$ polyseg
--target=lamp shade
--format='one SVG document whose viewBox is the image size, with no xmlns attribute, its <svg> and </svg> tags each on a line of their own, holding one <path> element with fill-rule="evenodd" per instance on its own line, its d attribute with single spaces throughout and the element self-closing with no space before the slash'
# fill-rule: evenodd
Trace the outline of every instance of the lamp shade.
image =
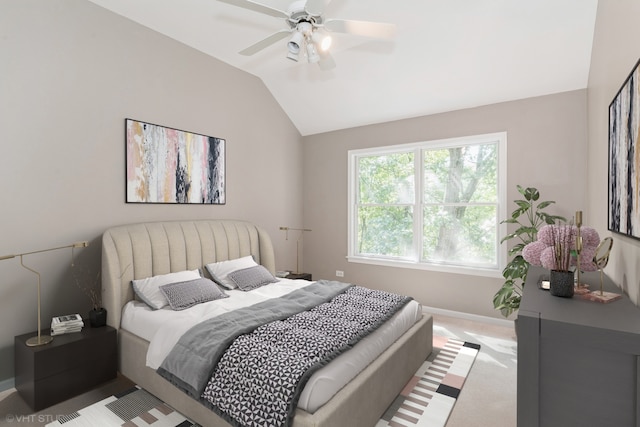
<svg viewBox="0 0 640 427">
<path fill-rule="evenodd" d="M 298 31 L 295 31 L 292 36 L 288 43 L 288 48 L 289 52 L 294 54 L 298 54 L 300 50 L 300 46 L 302 45 L 304 41 L 304 37 L 302 33 Z"/>
<path fill-rule="evenodd" d="M 308 43 L 307 46 L 307 51 L 308 61 L 311 63 L 316 63 L 318 62 L 320 58 L 317 52 L 315 45 L 312 43 Z"/>
<path fill-rule="evenodd" d="M 320 32 L 317 30 L 313 32 L 312 39 L 313 43 L 316 45 L 316 49 L 322 52 L 326 51 L 330 48 L 332 41 L 331 37 Z"/>
</svg>

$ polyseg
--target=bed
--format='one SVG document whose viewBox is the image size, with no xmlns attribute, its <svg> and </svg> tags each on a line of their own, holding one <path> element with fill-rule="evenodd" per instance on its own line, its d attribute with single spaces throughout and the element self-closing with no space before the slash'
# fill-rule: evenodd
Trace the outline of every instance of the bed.
<svg viewBox="0 0 640 427">
<path fill-rule="evenodd" d="M 108 312 L 107 324 L 119 330 L 119 372 L 202 426 L 229 426 L 227 422 L 201 403 L 174 386 L 148 365 L 149 336 L 146 337 L 133 326 L 140 322 L 128 320 L 129 328 L 122 326 L 122 309 L 136 304 L 131 283 L 135 280 L 180 271 L 198 269 L 204 271 L 207 264 L 250 256 L 269 271 L 275 273 L 274 251 L 269 235 L 260 227 L 249 222 L 234 220 L 194 220 L 141 223 L 114 227 L 104 232 L 102 243 L 102 288 L 103 304 Z M 306 427 L 373 426 L 432 350 L 432 318 L 424 313 L 393 342 L 318 409 L 302 409 L 303 404 L 298 404 L 292 423 L 293 427 Z M 357 346 L 346 353 L 358 353 Z M 337 359 L 325 367 L 337 364 Z"/>
</svg>

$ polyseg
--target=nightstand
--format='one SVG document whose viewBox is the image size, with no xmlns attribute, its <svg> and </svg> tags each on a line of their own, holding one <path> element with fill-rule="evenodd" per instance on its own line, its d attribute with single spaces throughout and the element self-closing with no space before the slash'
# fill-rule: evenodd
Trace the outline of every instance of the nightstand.
<svg viewBox="0 0 640 427">
<path fill-rule="evenodd" d="M 55 336 L 53 342 L 42 346 L 30 347 L 26 345 L 26 340 L 37 333 L 32 333 L 16 336 L 14 342 L 15 364 L 15 387 L 28 404 L 36 411 L 85 392 L 106 381 L 117 377 L 117 331 L 109 326 L 94 328 L 85 325 L 81 332 L 59 335 Z M 49 334 L 50 330 L 43 330 L 42 334 Z"/>
<path fill-rule="evenodd" d="M 286 276 L 287 279 L 291 279 L 293 280 L 300 279 L 305 280 L 312 281 L 312 274 L 308 273 L 294 273 L 292 272 Z"/>
</svg>

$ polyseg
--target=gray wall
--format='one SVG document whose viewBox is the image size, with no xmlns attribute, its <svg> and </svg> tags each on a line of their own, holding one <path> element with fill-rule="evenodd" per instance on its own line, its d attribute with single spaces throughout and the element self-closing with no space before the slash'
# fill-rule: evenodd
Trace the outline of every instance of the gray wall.
<svg viewBox="0 0 640 427">
<path fill-rule="evenodd" d="M 499 278 L 494 278 L 354 263 L 347 262 L 347 153 L 351 149 L 507 131 L 507 161 L 508 215 L 516 206 L 510 201 L 519 198 L 515 185 L 538 187 L 544 199 L 557 201 L 557 208 L 551 211 L 571 218 L 577 210 L 586 210 L 586 147 L 587 143 L 586 90 L 575 91 L 435 115 L 304 137 L 304 226 L 314 230 L 304 236 L 305 269 L 317 278 L 335 278 L 335 270 L 343 270 L 345 281 L 375 288 L 404 293 L 412 296 L 425 305 L 444 309 L 486 316 L 501 317 L 493 308 L 492 297 L 504 281 Z"/>
<path fill-rule="evenodd" d="M 235 218 L 253 221 L 264 227 L 273 237 L 278 269 L 295 268 L 295 241 L 286 241 L 279 225 L 298 226 L 302 223 L 301 136 L 260 80 L 83 0 L 18 0 L 2 2 L 0 17 L 0 231 L 0 256 L 64 245 L 81 240 L 90 240 L 91 247 L 78 251 L 78 267 L 90 271 L 90 281 L 99 270 L 102 232 L 110 226 L 142 221 L 211 218 Z M 199 205 L 149 205 L 125 203 L 124 121 L 126 117 L 227 139 L 227 204 L 223 206 Z M 0 383 L 13 375 L 13 337 L 36 329 L 36 276 L 20 267 L 19 259 L 0 261 Z M 77 312 L 85 316 L 90 307 L 89 300 L 79 291 L 70 272 L 70 250 L 30 256 L 24 262 L 42 272 L 43 326 L 48 327 L 52 316 Z"/>
<path fill-rule="evenodd" d="M 594 226 L 600 231 L 601 236 L 612 235 L 614 240 L 611 258 L 606 271 L 617 285 L 622 286 L 637 306 L 640 301 L 640 241 L 617 234 L 611 234 L 607 232 L 608 197 L 607 193 L 608 171 L 607 165 L 608 151 L 608 109 L 609 105 L 640 57 L 640 27 L 637 22 L 640 11 L 640 3 L 636 0 L 600 0 L 598 4 L 597 20 L 594 37 L 588 89 L 588 113 L 589 127 L 588 166 L 589 210 Z"/>
</svg>

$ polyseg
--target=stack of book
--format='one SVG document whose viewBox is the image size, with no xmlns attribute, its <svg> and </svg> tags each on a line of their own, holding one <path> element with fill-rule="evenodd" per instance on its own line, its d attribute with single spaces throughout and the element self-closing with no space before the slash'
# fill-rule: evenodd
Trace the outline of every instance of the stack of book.
<svg viewBox="0 0 640 427">
<path fill-rule="evenodd" d="M 74 315 L 69 315 L 54 317 L 52 318 L 51 327 L 51 336 L 72 333 L 81 331 L 84 324 L 82 319 L 79 314 L 72 314 Z"/>
</svg>

